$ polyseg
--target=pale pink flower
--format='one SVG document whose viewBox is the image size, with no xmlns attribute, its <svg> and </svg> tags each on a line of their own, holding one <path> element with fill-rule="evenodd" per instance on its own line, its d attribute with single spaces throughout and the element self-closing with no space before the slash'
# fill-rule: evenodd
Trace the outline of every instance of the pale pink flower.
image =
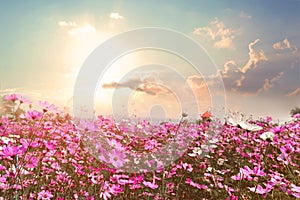
<svg viewBox="0 0 300 200">
<path fill-rule="evenodd" d="M 59 109 L 53 104 L 48 103 L 50 102 L 44 101 L 45 102 L 40 101 L 39 100 L 39 104 L 42 108 L 44 113 L 45 112 L 52 111 L 56 111 Z"/>
<path fill-rule="evenodd" d="M 118 168 L 123 166 L 124 165 L 126 156 L 125 153 L 124 153 L 119 150 L 115 149 L 114 149 L 110 151 L 109 154 L 110 163 L 115 167 Z"/>
<path fill-rule="evenodd" d="M 100 198 L 103 198 L 105 200 L 112 198 L 111 197 L 110 185 L 109 184 L 106 180 L 103 184 L 101 189 L 102 191 L 100 194 Z"/>
<path fill-rule="evenodd" d="M 291 184 L 291 187 L 292 195 L 298 198 L 300 198 L 300 187 L 293 184 Z"/>
<path fill-rule="evenodd" d="M 121 151 L 125 150 L 125 149 L 121 143 L 116 140 L 111 138 L 107 138 L 106 140 L 108 144 L 109 145 L 113 148 L 118 150 Z"/>
<path fill-rule="evenodd" d="M 111 194 L 107 191 L 104 191 L 100 193 L 100 198 L 104 198 L 102 199 L 106 200 L 111 198 Z"/>
<path fill-rule="evenodd" d="M 6 95 L 5 98 L 6 100 L 13 101 L 13 102 L 16 101 L 20 101 L 20 104 L 25 103 L 31 103 L 31 101 L 26 98 L 25 98 L 19 94 L 12 94 L 10 95 Z"/>
<path fill-rule="evenodd" d="M 152 188 L 150 189 L 155 189 L 159 187 L 157 186 L 159 185 L 155 184 L 155 182 L 151 183 L 153 182 L 143 181 L 143 184 L 147 187 Z"/>
<path fill-rule="evenodd" d="M 80 130 L 86 132 L 92 132 L 99 131 L 98 125 L 94 122 L 87 120 L 81 120 L 79 125 L 78 128 Z"/>
</svg>

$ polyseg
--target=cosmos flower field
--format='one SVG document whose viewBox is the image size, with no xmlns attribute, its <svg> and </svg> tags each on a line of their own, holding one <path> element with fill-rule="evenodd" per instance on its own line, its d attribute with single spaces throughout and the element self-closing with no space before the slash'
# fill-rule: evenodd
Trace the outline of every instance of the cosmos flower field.
<svg viewBox="0 0 300 200">
<path fill-rule="evenodd" d="M 227 117 L 224 123 L 213 118 L 201 119 L 196 123 L 188 121 L 184 115 L 178 123 L 167 122 L 159 124 L 153 124 L 145 120 L 141 120 L 137 122 L 126 120 L 118 122 L 103 116 L 98 116 L 93 123 L 74 120 L 69 114 L 61 113 L 54 105 L 47 102 L 39 102 L 39 109 L 35 110 L 30 106 L 31 102 L 20 95 L 12 94 L 4 98 L 15 104 L 14 113 L 0 115 L 0 199 L 83 199 L 87 200 L 98 199 L 205 199 L 226 199 L 230 200 L 245 199 L 300 199 L 300 114 L 295 114 L 291 120 L 283 124 L 275 123 L 270 117 L 240 121 Z M 30 108 L 22 113 L 17 113 L 19 108 Z M 165 148 L 169 144 L 176 144 L 174 148 Z"/>
</svg>

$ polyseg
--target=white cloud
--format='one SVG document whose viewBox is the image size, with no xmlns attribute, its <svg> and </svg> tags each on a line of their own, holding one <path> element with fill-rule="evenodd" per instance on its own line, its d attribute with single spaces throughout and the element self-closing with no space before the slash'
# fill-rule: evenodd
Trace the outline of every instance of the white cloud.
<svg viewBox="0 0 300 200">
<path fill-rule="evenodd" d="M 77 25 L 77 23 L 73 21 L 59 21 L 58 24 L 60 27 L 76 27 Z"/>
<path fill-rule="evenodd" d="M 230 48 L 234 48 L 233 41 L 237 32 L 237 31 L 226 27 L 224 23 L 215 18 L 215 20 L 211 22 L 210 22 L 209 26 L 196 28 L 195 29 L 193 33 L 196 35 L 207 36 L 211 38 L 214 42 L 214 46 L 217 48 L 221 49 Z"/>
<path fill-rule="evenodd" d="M 277 50 L 290 49 L 291 47 L 291 46 L 289 41 L 286 37 L 283 41 L 275 43 L 274 45 L 273 43 L 273 48 Z"/>
<path fill-rule="evenodd" d="M 297 47 L 290 44 L 290 41 L 286 38 L 282 41 L 280 41 L 273 44 L 273 48 L 276 50 L 282 51 L 283 50 L 290 50 L 294 53 L 298 52 L 297 51 Z"/>
<path fill-rule="evenodd" d="M 252 93 L 255 93 L 260 88 L 263 83 L 264 78 L 260 80 L 258 79 L 259 77 L 260 76 L 254 77 L 251 76 L 254 76 L 252 75 L 257 73 L 257 71 L 251 69 L 256 69 L 261 61 L 266 61 L 268 60 L 262 50 L 257 50 L 253 47 L 261 40 L 257 39 L 252 42 L 250 42 L 248 46 L 249 52 L 249 57 L 245 65 L 238 66 L 235 60 L 230 60 L 225 63 L 223 67 L 223 69 L 218 70 L 219 74 L 221 75 L 225 85 L 226 89 L 231 90 L 235 92 L 237 92 L 241 90 L 252 91 Z M 249 86 L 249 82 L 251 83 L 253 82 L 249 80 L 249 76 L 251 80 L 252 79 L 259 80 L 255 85 L 253 86 Z M 267 88 L 269 83 L 270 86 L 275 80 L 274 79 L 268 80 L 270 79 L 266 80 L 265 88 Z M 244 82 L 247 81 L 246 85 Z M 260 83 L 258 82 L 261 81 Z"/>
<path fill-rule="evenodd" d="M 92 25 L 88 23 L 87 23 L 84 25 L 79 25 L 74 21 L 59 21 L 58 24 L 58 26 L 63 28 L 71 35 L 77 35 L 89 33 L 93 33 L 96 32 L 96 28 Z"/>
<path fill-rule="evenodd" d="M 89 24 L 79 27 L 75 28 L 73 28 L 68 31 L 68 33 L 72 35 L 76 35 L 88 33 L 92 33 L 96 32 L 96 31 L 95 27 Z"/>
<path fill-rule="evenodd" d="M 118 12 L 114 12 L 110 13 L 110 18 L 113 19 L 124 19 L 123 15 L 122 17 Z"/>
<path fill-rule="evenodd" d="M 244 73 L 246 73 L 248 70 L 256 68 L 258 63 L 261 61 L 266 61 L 268 60 L 263 51 L 264 50 L 256 51 L 255 52 L 254 46 L 261 40 L 257 39 L 256 40 L 248 44 L 249 52 L 249 59 L 245 66 L 240 70 Z"/>
<path fill-rule="evenodd" d="M 224 77 L 228 77 L 228 73 L 230 69 L 231 68 L 235 66 L 236 66 L 236 62 L 233 60 L 229 60 L 231 61 L 227 61 L 224 65 L 224 69 L 220 71 L 221 75 Z"/>
</svg>

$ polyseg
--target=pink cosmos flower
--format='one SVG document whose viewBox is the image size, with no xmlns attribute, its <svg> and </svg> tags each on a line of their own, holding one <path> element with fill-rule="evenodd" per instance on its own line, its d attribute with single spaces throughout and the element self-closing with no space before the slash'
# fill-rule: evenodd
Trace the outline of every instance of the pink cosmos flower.
<svg viewBox="0 0 300 200">
<path fill-rule="evenodd" d="M 185 163 L 181 163 L 183 168 L 188 171 L 191 172 L 193 171 L 193 168 L 191 164 Z"/>
<path fill-rule="evenodd" d="M 300 113 L 296 113 L 298 114 L 293 115 L 293 118 L 300 118 Z"/>
<path fill-rule="evenodd" d="M 188 178 L 187 178 L 185 182 L 190 185 L 199 189 L 204 189 L 204 190 L 208 189 L 208 186 L 204 185 L 201 185 L 192 181 L 192 179 Z"/>
<path fill-rule="evenodd" d="M 247 166 L 243 167 L 245 168 L 240 168 L 240 172 L 238 174 L 231 177 L 234 180 L 238 180 L 247 179 L 249 181 L 253 180 L 252 174 L 254 176 L 264 176 L 267 174 L 259 167 L 261 166 L 255 166 L 253 170 L 252 170 Z M 257 180 L 257 177 L 255 177 L 254 180 Z"/>
<path fill-rule="evenodd" d="M 25 118 L 33 120 L 38 120 L 42 118 L 43 115 L 44 114 L 38 111 L 34 110 L 32 111 L 30 110 L 26 112 L 25 117 Z"/>
<path fill-rule="evenodd" d="M 107 142 L 112 148 L 117 149 L 120 151 L 126 150 L 125 149 L 121 143 L 116 140 L 111 138 L 107 138 L 106 140 Z"/>
<path fill-rule="evenodd" d="M 257 185 L 257 187 L 248 187 L 249 190 L 256 193 L 261 194 L 265 194 L 271 191 L 273 189 L 266 187 L 267 188 L 263 188 L 261 185 Z"/>
<path fill-rule="evenodd" d="M 290 144 L 286 144 L 286 145 L 281 147 L 280 150 L 281 150 L 281 154 L 277 158 L 278 161 L 282 161 L 283 163 L 287 165 L 288 164 L 292 161 L 290 159 L 290 155 L 293 151 L 294 153 L 294 147 Z"/>
<path fill-rule="evenodd" d="M 54 111 L 58 111 L 58 108 L 53 104 L 48 103 L 50 102 L 44 101 L 45 102 L 40 101 L 39 100 L 39 105 L 42 107 L 43 111 L 43 112 Z"/>
<path fill-rule="evenodd" d="M 114 149 L 110 151 L 109 154 L 110 163 L 115 167 L 118 168 L 123 166 L 125 162 L 126 157 L 125 153 L 121 152 L 120 150 Z"/>
<path fill-rule="evenodd" d="M 39 161 L 37 157 L 33 156 L 27 156 L 27 162 L 25 166 L 25 167 L 29 168 L 33 168 L 37 167 L 38 163 L 38 161 Z"/>
<path fill-rule="evenodd" d="M 0 155 L 1 155 L 5 158 L 12 156 L 16 156 L 14 155 L 21 153 L 21 151 L 19 147 L 11 146 L 11 144 L 8 144 L 1 152 L 0 150 Z"/>
<path fill-rule="evenodd" d="M 38 193 L 38 199 L 44 200 L 48 200 L 52 198 L 53 196 L 51 192 L 47 190 L 45 191 L 46 190 L 42 190 L 42 191 Z"/>
<path fill-rule="evenodd" d="M 111 197 L 110 185 L 109 184 L 107 181 L 105 181 L 102 186 L 101 188 L 102 192 L 100 194 L 100 198 L 103 198 L 105 200 L 112 198 Z"/>
<path fill-rule="evenodd" d="M 79 125 L 78 128 L 80 130 L 86 132 L 92 132 L 99 131 L 98 125 L 94 122 L 87 120 L 81 120 Z"/>
<path fill-rule="evenodd" d="M 20 141 L 22 145 L 22 147 L 26 149 L 26 148 L 31 147 L 35 148 L 39 146 L 41 145 L 39 144 L 37 139 L 36 139 L 33 141 L 32 141 L 29 143 L 28 139 L 21 138 Z"/>
<path fill-rule="evenodd" d="M 108 154 L 107 150 L 106 150 L 103 148 L 99 149 L 97 150 L 99 150 L 98 159 L 99 159 L 103 162 L 109 162 L 109 161 L 106 157 Z"/>
<path fill-rule="evenodd" d="M 56 143 L 58 143 L 54 140 L 50 140 L 52 141 L 45 141 L 43 142 L 45 146 L 48 150 L 54 150 L 56 147 Z"/>
<path fill-rule="evenodd" d="M 142 188 L 143 187 L 139 184 L 133 184 L 129 186 L 130 190 L 133 190 Z"/>
<path fill-rule="evenodd" d="M 151 140 L 147 140 L 145 144 L 145 150 L 152 150 L 158 146 L 160 144 L 156 141 L 158 140 L 153 139 Z"/>
<path fill-rule="evenodd" d="M 16 101 L 20 101 L 20 104 L 25 103 L 31 103 L 31 101 L 26 98 L 25 98 L 19 94 L 10 94 L 12 95 L 7 95 L 6 94 L 5 99 L 9 101 L 14 101 L 12 102 Z"/>
<path fill-rule="evenodd" d="M 7 169 L 6 168 L 4 165 L 3 167 L 0 163 L 0 171 Z"/>
<path fill-rule="evenodd" d="M 252 171 L 253 175 L 258 176 L 264 176 L 267 174 L 259 167 L 261 166 L 255 166 L 253 170 Z"/>
<path fill-rule="evenodd" d="M 300 198 L 300 187 L 293 184 L 291 184 L 291 187 L 292 195 L 298 198 Z"/>
<path fill-rule="evenodd" d="M 158 188 L 158 187 L 157 183 L 156 185 L 154 181 L 153 183 L 151 182 L 143 181 L 143 184 L 147 187 L 152 188 L 150 189 L 154 189 Z"/>
<path fill-rule="evenodd" d="M 106 200 L 111 198 L 111 194 L 107 191 L 104 191 L 100 193 L 100 198 L 104 198 L 102 199 Z"/>
<path fill-rule="evenodd" d="M 232 195 L 231 194 L 230 198 L 226 198 L 226 200 L 238 200 L 238 196 Z"/>
<path fill-rule="evenodd" d="M 115 195 L 115 196 L 122 192 L 123 190 L 123 188 L 119 185 L 113 184 L 110 188 L 111 193 Z"/>
</svg>

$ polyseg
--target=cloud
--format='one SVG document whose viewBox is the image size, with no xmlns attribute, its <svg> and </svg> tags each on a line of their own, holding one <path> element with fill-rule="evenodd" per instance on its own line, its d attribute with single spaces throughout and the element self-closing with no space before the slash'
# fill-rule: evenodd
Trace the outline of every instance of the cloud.
<svg viewBox="0 0 300 200">
<path fill-rule="evenodd" d="M 293 96 L 300 95 L 300 87 L 297 88 L 291 92 L 287 94 L 287 96 L 292 97 Z"/>
<path fill-rule="evenodd" d="M 70 35 L 77 35 L 89 33 L 95 33 L 96 31 L 95 27 L 89 24 L 79 27 L 70 29 L 68 32 Z"/>
<path fill-rule="evenodd" d="M 193 84 L 198 87 L 206 83 L 204 82 L 203 77 L 195 75 L 192 76 L 189 76 L 187 79 L 187 81 L 189 84 Z"/>
<path fill-rule="evenodd" d="M 235 82 L 237 87 L 241 87 L 242 85 L 242 83 L 245 79 L 246 78 L 245 75 L 241 75 L 240 79 L 236 80 Z"/>
<path fill-rule="evenodd" d="M 278 73 L 277 75 L 270 79 L 265 79 L 264 82 L 263 86 L 258 90 L 257 89 L 257 93 L 260 93 L 264 91 L 265 92 L 269 90 L 273 87 L 276 82 L 277 81 L 281 78 L 284 73 L 282 72 Z"/>
<path fill-rule="evenodd" d="M 93 33 L 96 32 L 96 28 L 92 25 L 88 23 L 87 23 L 83 25 L 79 25 L 74 21 L 59 21 L 58 24 L 58 26 L 63 28 L 71 35 L 77 35 L 89 33 Z"/>
<path fill-rule="evenodd" d="M 110 18 L 112 19 L 116 19 L 116 20 L 120 19 L 124 19 L 123 15 L 122 17 L 118 12 L 113 12 L 111 13 L 110 14 Z"/>
<path fill-rule="evenodd" d="M 166 94 L 164 95 L 172 94 L 172 92 L 166 87 L 161 84 L 153 81 L 155 80 L 151 77 L 148 77 L 144 78 L 132 78 L 126 81 L 118 83 L 116 82 L 107 83 L 102 85 L 102 88 L 107 89 L 127 88 L 131 89 L 132 90 L 142 92 L 151 95 L 155 95 Z"/>
<path fill-rule="evenodd" d="M 220 70 L 220 72 L 223 78 L 224 77 L 228 77 L 228 72 L 229 74 L 230 69 L 236 66 L 236 62 L 233 60 L 229 60 L 231 61 L 227 61 L 224 65 L 224 69 L 222 70 Z"/>
<path fill-rule="evenodd" d="M 257 68 L 259 62 L 262 61 L 266 61 L 268 60 L 262 50 L 258 51 L 255 50 L 254 47 L 259 41 L 259 38 L 254 41 L 249 43 L 248 47 L 249 49 L 249 58 L 246 64 L 242 67 L 237 67 L 236 61 L 232 60 L 228 61 L 224 64 L 224 68 L 221 70 L 219 70 L 225 84 L 226 88 L 235 91 L 237 91 L 237 89 L 242 87 L 243 85 L 244 80 L 246 79 L 247 73 L 249 70 Z"/>
<path fill-rule="evenodd" d="M 276 50 L 280 51 L 289 50 L 293 52 L 294 53 L 296 53 L 298 49 L 297 48 L 296 46 L 291 45 L 290 41 L 286 38 L 282 41 L 280 41 L 273 44 L 273 48 Z"/>
<path fill-rule="evenodd" d="M 252 42 L 248 45 L 249 51 L 249 59 L 247 63 L 241 70 L 244 74 L 249 70 L 251 69 L 255 69 L 260 61 L 266 61 L 268 60 L 263 51 L 264 50 L 256 51 L 255 52 L 254 46 L 261 40 L 257 39 L 256 40 Z"/>
<path fill-rule="evenodd" d="M 248 47 L 249 51 L 249 57 L 245 64 L 239 66 L 234 60 L 230 60 L 225 63 L 223 69 L 219 71 L 224 83 L 226 90 L 229 91 L 237 92 L 244 95 L 253 95 L 264 92 L 268 91 L 276 86 L 276 90 L 281 93 L 286 94 L 290 89 L 290 85 L 295 85 L 296 78 L 299 72 L 295 72 L 297 68 L 288 67 L 295 63 L 296 56 L 292 54 L 290 55 L 282 55 L 281 57 L 269 55 L 267 59 L 262 50 L 256 50 L 254 46 L 258 44 L 259 38 L 249 43 Z"/>
<path fill-rule="evenodd" d="M 242 18 L 251 19 L 252 17 L 252 16 L 243 11 L 241 11 L 239 17 Z"/>
<path fill-rule="evenodd" d="M 214 42 L 214 46 L 219 49 L 232 48 L 234 48 L 233 41 L 237 32 L 237 31 L 226 27 L 224 23 L 218 20 L 218 18 L 215 18 L 215 20 L 211 22 L 210 22 L 209 26 L 205 27 L 203 27 L 195 28 L 193 33 L 196 35 L 205 36 L 207 36 L 211 38 Z"/>
<path fill-rule="evenodd" d="M 283 41 L 275 43 L 274 45 L 273 43 L 273 48 L 277 50 L 290 49 L 291 47 L 291 46 L 289 41 L 286 37 Z"/>
<path fill-rule="evenodd" d="M 77 25 L 77 23 L 73 21 L 59 21 L 58 24 L 60 27 L 76 27 Z"/>
</svg>

